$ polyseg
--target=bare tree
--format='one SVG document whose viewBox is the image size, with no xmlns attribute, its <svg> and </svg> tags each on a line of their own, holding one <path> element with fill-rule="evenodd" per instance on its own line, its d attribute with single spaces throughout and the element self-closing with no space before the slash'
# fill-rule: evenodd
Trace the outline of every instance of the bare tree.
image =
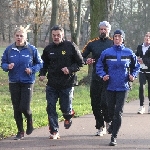
<svg viewBox="0 0 150 150">
<path fill-rule="evenodd" d="M 90 37 L 90 23 L 89 19 L 90 15 L 90 5 L 88 5 L 84 16 L 82 21 L 81 32 L 81 45 L 82 47 L 86 44 Z"/>
<path fill-rule="evenodd" d="M 90 0 L 90 5 L 91 9 L 90 14 L 91 18 L 90 16 L 91 32 L 91 38 L 93 38 L 97 36 L 98 26 L 99 22 L 105 20 L 109 21 L 110 18 L 112 14 L 113 9 L 112 5 L 113 7 L 113 0 Z"/>
<path fill-rule="evenodd" d="M 110 22 L 112 26 L 111 34 L 115 29 L 119 28 L 125 31 L 126 35 L 126 45 L 132 49 L 136 49 L 137 45 L 142 42 L 145 32 L 150 31 L 150 0 L 88 0 L 81 0 L 45 0 L 0 0 L 0 37 L 1 45 L 5 43 L 10 43 L 13 39 L 13 31 L 16 25 L 21 25 L 25 26 L 30 24 L 30 28 L 33 32 L 29 33 L 29 38 L 30 42 L 38 46 L 41 46 L 41 42 L 49 42 L 49 31 L 51 27 L 55 24 L 60 24 L 64 27 L 67 39 L 70 39 L 71 34 L 71 40 L 80 46 L 79 41 L 84 44 L 89 37 L 92 38 L 98 36 L 97 28 L 100 21 L 105 20 Z M 89 4 L 91 7 L 89 10 Z M 90 15 L 88 14 L 90 10 Z"/>
<path fill-rule="evenodd" d="M 0 3 L 0 41 L 4 42 L 2 43 L 7 43 L 5 42 L 9 43 L 11 42 L 10 33 L 11 35 L 11 30 L 6 30 L 9 29 L 10 29 L 11 25 L 10 22 L 12 21 L 10 21 L 12 17 L 11 12 L 10 14 L 9 1 L 7 0 L 1 0 Z"/>
<path fill-rule="evenodd" d="M 52 8 L 51 19 L 49 27 L 50 30 L 51 28 L 51 27 L 57 24 L 58 24 L 58 20 L 59 10 L 59 1 L 61 0 L 52 0 Z M 51 34 L 49 37 L 49 42 L 51 42 L 52 41 Z"/>
<path fill-rule="evenodd" d="M 119 28 L 125 31 L 126 37 L 125 44 L 129 47 L 134 50 L 136 50 L 138 44 L 141 44 L 143 41 L 143 37 L 147 31 L 150 31 L 150 8 L 149 10 L 150 5 L 150 1 L 144 0 L 114 0 L 114 7 L 113 16 L 111 21 L 112 27 L 112 31 L 116 29 L 117 28 Z"/>
<path fill-rule="evenodd" d="M 40 0 L 36 0 L 35 3 L 35 8 L 33 12 L 34 17 L 33 22 L 34 20 L 34 24 L 32 26 L 33 31 L 34 35 L 34 45 L 37 46 L 38 36 L 38 34 L 40 30 L 40 28 L 44 21 L 44 18 L 46 14 L 48 8 L 49 2 L 49 0 L 43 0 L 45 1 Z"/>
<path fill-rule="evenodd" d="M 9 6 L 11 13 L 9 11 L 9 15 L 7 15 L 7 20 L 9 23 L 7 24 L 9 27 L 10 32 L 12 30 L 17 26 L 15 25 L 23 25 L 23 26 L 27 25 L 31 25 L 31 30 L 33 30 L 34 37 L 33 35 L 34 40 L 33 42 L 35 46 L 39 46 L 37 45 L 38 37 L 38 33 L 40 32 L 40 28 L 42 24 L 43 24 L 46 19 L 45 15 L 48 14 L 49 8 L 48 10 L 50 0 L 15 0 L 8 0 L 10 1 L 6 1 Z M 12 36 L 13 35 L 9 35 L 10 39 Z M 11 17 L 8 16 L 11 14 Z M 15 17 L 14 18 L 14 19 L 11 18 Z M 5 18 L 4 16 L 3 19 Z M 6 16 L 6 13 L 5 14 Z M 6 19 L 5 20 L 6 22 Z"/>
<path fill-rule="evenodd" d="M 73 0 L 68 0 L 69 8 L 69 12 L 70 16 L 69 14 L 70 25 L 71 37 L 71 41 L 75 42 L 78 46 L 79 44 L 80 29 L 81 27 L 81 8 L 82 0 L 77 0 L 77 4 L 74 3 Z"/>
</svg>

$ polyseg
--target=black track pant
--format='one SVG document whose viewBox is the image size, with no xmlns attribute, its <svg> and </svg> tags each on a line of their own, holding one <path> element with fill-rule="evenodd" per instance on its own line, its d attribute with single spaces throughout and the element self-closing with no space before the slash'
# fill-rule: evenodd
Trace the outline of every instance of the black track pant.
<svg viewBox="0 0 150 150">
<path fill-rule="evenodd" d="M 27 119 L 28 120 L 33 119 L 31 118 L 32 114 L 32 113 L 30 109 L 30 104 L 32 96 L 33 90 L 33 84 L 17 83 L 9 83 L 9 88 L 11 96 L 12 103 L 14 111 L 14 119 L 15 119 L 18 130 L 19 131 L 23 132 L 24 131 L 23 126 L 23 121 L 22 112 L 24 115 Z"/>
<path fill-rule="evenodd" d="M 139 75 L 139 84 L 140 84 L 139 88 L 139 92 L 140 106 L 144 106 L 145 94 L 145 88 L 146 82 L 147 80 L 148 86 L 148 98 L 150 102 L 150 73 L 144 73 L 140 72 Z M 150 107 L 150 103 L 149 101 L 149 105 Z"/>
<path fill-rule="evenodd" d="M 127 100 L 128 91 L 107 91 L 106 94 L 107 92 L 107 96 L 108 110 L 111 121 L 112 135 L 112 136 L 116 138 L 117 138 L 117 135 L 121 126 L 122 120 L 123 109 L 126 98 Z"/>
<path fill-rule="evenodd" d="M 108 123 L 110 122 L 109 115 L 108 117 L 108 112 L 106 100 L 106 85 L 104 81 L 102 80 L 92 80 L 91 83 L 90 90 L 91 104 L 94 116 L 95 116 L 96 123 L 95 127 L 97 128 L 95 129 L 100 129 L 100 127 L 104 127 L 105 125 L 104 126 L 104 121 Z"/>
</svg>

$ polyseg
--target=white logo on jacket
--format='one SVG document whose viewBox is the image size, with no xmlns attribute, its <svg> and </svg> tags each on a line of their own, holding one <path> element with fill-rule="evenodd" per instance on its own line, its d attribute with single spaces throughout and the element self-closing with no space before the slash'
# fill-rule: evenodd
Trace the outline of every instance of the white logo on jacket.
<svg viewBox="0 0 150 150">
<path fill-rule="evenodd" d="M 31 57 L 28 55 L 21 55 L 25 57 Z"/>
</svg>

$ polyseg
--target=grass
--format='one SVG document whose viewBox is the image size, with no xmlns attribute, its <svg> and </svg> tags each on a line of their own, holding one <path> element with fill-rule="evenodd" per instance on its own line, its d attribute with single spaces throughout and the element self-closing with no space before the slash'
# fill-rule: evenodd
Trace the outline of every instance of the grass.
<svg viewBox="0 0 150 150">
<path fill-rule="evenodd" d="M 2 71 L 2 69 L 0 69 L 0 95 L 1 93 L 0 102 L 0 139 L 5 138 L 9 136 L 15 135 L 17 131 L 16 125 L 13 116 L 13 110 L 10 98 L 10 95 L 8 87 L 8 77 L 6 72 Z M 48 125 L 47 115 L 46 110 L 45 87 L 46 81 L 44 82 L 38 82 L 38 76 L 35 84 L 33 96 L 31 104 L 32 114 L 33 112 L 34 127 L 37 128 Z M 74 117 L 78 117 L 83 115 L 92 113 L 89 91 L 89 85 L 83 84 L 82 84 L 78 86 L 75 86 L 75 93 L 73 103 L 73 107 L 76 113 Z M 133 83 L 132 88 L 131 92 L 130 90 L 129 96 L 127 100 L 127 102 L 138 99 L 138 80 L 137 80 Z M 85 66 L 77 73 L 78 79 L 78 81 L 82 80 L 83 78 L 87 76 L 88 70 L 87 66 Z M 61 111 L 59 110 L 59 106 L 57 103 L 57 109 L 59 120 L 60 121 L 64 120 L 63 119 Z M 0 53 L 1 55 L 4 49 L 5 48 L 0 48 Z M 24 125 L 26 131 L 26 126 L 25 117 L 24 119 Z M 42 49 L 39 49 L 40 53 L 42 53 Z"/>
</svg>

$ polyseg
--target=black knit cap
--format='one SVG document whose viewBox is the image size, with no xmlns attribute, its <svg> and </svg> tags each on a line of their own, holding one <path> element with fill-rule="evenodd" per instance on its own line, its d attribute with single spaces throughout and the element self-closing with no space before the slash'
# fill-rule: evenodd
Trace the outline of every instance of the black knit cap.
<svg viewBox="0 0 150 150">
<path fill-rule="evenodd" d="M 117 29 L 114 33 L 113 37 L 116 33 L 117 34 L 123 35 L 122 36 L 125 41 L 125 34 L 123 30 Z"/>
</svg>

